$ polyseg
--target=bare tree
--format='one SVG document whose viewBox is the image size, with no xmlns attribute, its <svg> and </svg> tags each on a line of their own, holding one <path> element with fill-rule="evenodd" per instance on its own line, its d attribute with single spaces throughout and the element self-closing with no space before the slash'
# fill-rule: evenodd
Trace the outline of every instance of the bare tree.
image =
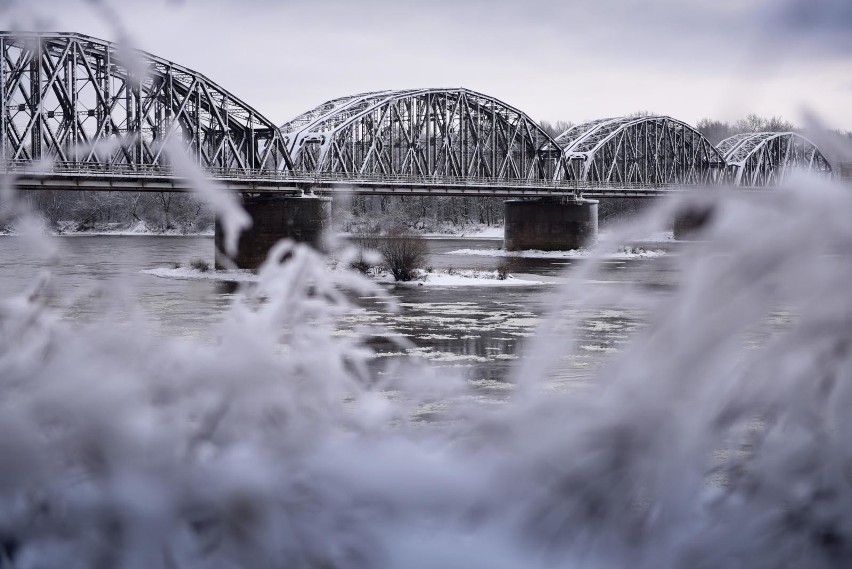
<svg viewBox="0 0 852 569">
<path fill-rule="evenodd" d="M 767 118 L 753 113 L 744 118 L 737 121 L 734 126 L 735 132 L 782 132 L 795 130 L 795 126 L 781 117 L 775 116 Z"/>
<path fill-rule="evenodd" d="M 653 112 L 648 110 L 637 110 L 626 115 L 627 118 L 641 118 L 653 116 L 658 116 L 658 113 Z"/>
<path fill-rule="evenodd" d="M 721 141 L 735 134 L 757 132 L 777 132 L 796 131 L 796 126 L 779 116 L 765 117 L 752 113 L 732 124 L 707 118 L 701 119 L 696 126 L 697 130 L 703 134 L 712 144 L 717 144 Z"/>
<path fill-rule="evenodd" d="M 413 233 L 404 227 L 398 227 L 389 231 L 386 239 L 380 239 L 377 247 L 382 256 L 385 263 L 396 281 L 410 281 L 416 277 L 416 270 L 424 265 L 428 259 L 428 250 L 426 240 L 421 236 Z"/>
<path fill-rule="evenodd" d="M 733 128 L 729 123 L 708 118 L 703 118 L 696 125 L 697 130 L 707 138 L 711 144 L 715 145 L 736 133 Z"/>
<path fill-rule="evenodd" d="M 570 121 L 559 120 L 554 123 L 547 121 L 542 121 L 538 124 L 545 132 L 553 138 L 555 138 L 570 128 L 574 123 Z"/>
<path fill-rule="evenodd" d="M 351 242 L 353 246 L 357 249 L 357 257 L 351 261 L 350 266 L 355 269 L 363 273 L 367 273 L 375 264 L 370 258 L 370 252 L 379 250 L 377 234 L 379 230 L 371 231 L 363 230 L 352 237 Z"/>
</svg>

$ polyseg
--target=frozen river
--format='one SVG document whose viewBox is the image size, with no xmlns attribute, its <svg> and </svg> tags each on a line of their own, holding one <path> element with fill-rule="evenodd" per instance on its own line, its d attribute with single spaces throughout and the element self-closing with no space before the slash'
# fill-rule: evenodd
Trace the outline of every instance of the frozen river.
<svg viewBox="0 0 852 569">
<path fill-rule="evenodd" d="M 554 300 L 559 286 L 617 287 L 630 283 L 647 285 L 648 294 L 664 293 L 673 282 L 670 257 L 636 258 L 628 257 L 604 261 L 603 271 L 593 282 L 564 284 L 563 271 L 583 259 L 559 258 L 527 258 L 519 260 L 514 272 L 519 276 L 546 282 L 527 286 L 387 286 L 402 308 L 394 314 L 384 310 L 385 299 L 364 298 L 361 307 L 339 322 L 342 336 L 364 323 L 386 330 L 369 342 L 378 353 L 377 366 L 399 359 L 411 362 L 425 361 L 463 375 L 483 392 L 498 399 L 507 386 L 505 380 L 522 355 L 524 342 L 533 334 L 543 315 L 557 307 L 560 312 L 582 318 L 577 352 L 564 360 L 564 366 L 555 372 L 554 383 L 582 381 L 642 323 L 642 315 L 618 305 L 583 315 L 565 298 Z M 212 261 L 213 243 L 210 237 L 134 236 L 73 236 L 52 238 L 57 250 L 53 255 L 35 254 L 21 237 L 7 236 L 0 238 L 4 251 L 0 257 L 0 294 L 7 298 L 27 291 L 49 269 L 57 301 L 67 319 L 85 321 L 100 317 L 102 304 L 118 294 L 131 299 L 161 335 L 209 339 L 215 324 L 220 321 L 233 297 L 233 287 L 217 281 L 158 277 L 144 272 L 200 258 Z M 468 238 L 429 238 L 430 264 L 437 271 L 456 269 L 494 270 L 500 260 L 492 253 L 501 246 L 501 240 Z M 411 344 L 399 345 L 398 338 Z"/>
</svg>

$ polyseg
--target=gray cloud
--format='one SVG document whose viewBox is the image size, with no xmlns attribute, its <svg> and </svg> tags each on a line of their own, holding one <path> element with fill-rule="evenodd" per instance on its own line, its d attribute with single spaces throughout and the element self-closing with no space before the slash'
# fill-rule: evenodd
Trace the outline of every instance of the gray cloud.
<svg viewBox="0 0 852 569">
<path fill-rule="evenodd" d="M 852 3 L 847 0 L 778 0 L 777 2 L 767 3 L 765 7 L 771 15 L 774 11 L 774 16 L 770 16 L 772 23 L 777 23 L 784 30 L 792 33 L 803 32 L 808 33 L 827 34 L 841 33 L 852 37 Z"/>
<path fill-rule="evenodd" d="M 329 98 L 366 90 L 423 86 L 465 86 L 495 95 L 539 118 L 580 120 L 650 108 L 691 120 L 710 115 L 734 117 L 746 111 L 792 116 L 803 105 L 812 107 L 839 124 L 852 122 L 842 100 L 852 67 L 848 43 L 851 0 L 541 0 L 533 3 L 516 0 L 182 0 L 99 0 L 112 6 L 118 26 L 91 2 L 76 0 L 19 0 L 1 17 L 31 18 L 36 26 L 87 33 L 115 40 L 124 30 L 136 46 L 203 72 L 261 110 L 278 123 Z"/>
<path fill-rule="evenodd" d="M 771 39 L 772 47 L 783 50 L 789 57 L 791 49 L 784 49 L 786 46 L 799 53 L 807 55 L 829 56 L 847 58 L 852 57 L 852 0 L 775 0 L 762 4 L 752 17 L 755 21 L 763 24 L 764 34 Z"/>
</svg>

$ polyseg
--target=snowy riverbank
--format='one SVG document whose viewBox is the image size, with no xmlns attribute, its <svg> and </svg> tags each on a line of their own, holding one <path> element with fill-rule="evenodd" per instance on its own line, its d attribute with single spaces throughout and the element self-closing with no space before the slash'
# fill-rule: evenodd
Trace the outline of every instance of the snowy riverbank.
<svg viewBox="0 0 852 569">
<path fill-rule="evenodd" d="M 192 236 L 213 236 L 213 227 L 199 231 L 190 226 L 166 228 L 165 229 L 152 226 L 142 221 L 133 224 L 105 223 L 97 223 L 85 228 L 80 228 L 80 223 L 60 222 L 57 227 L 50 232 L 54 235 L 65 236 Z"/>
<path fill-rule="evenodd" d="M 415 229 L 411 229 L 411 233 L 425 238 L 434 239 L 456 239 L 463 238 L 503 240 L 504 230 L 503 226 L 483 226 L 471 226 L 464 228 L 449 228 L 445 231 L 419 231 Z M 348 239 L 362 236 L 358 232 L 342 231 L 335 234 L 338 238 Z M 380 237 L 382 234 L 376 235 L 369 233 L 370 237 Z"/>
<path fill-rule="evenodd" d="M 72 237 L 77 236 L 157 236 L 190 237 L 211 237 L 215 234 L 212 227 L 199 231 L 190 226 L 164 229 L 148 225 L 143 220 L 133 224 L 115 223 L 97 223 L 83 227 L 79 222 L 58 222 L 53 228 L 43 224 L 39 231 L 52 236 Z M 22 234 L 14 227 L 0 229 L 0 235 L 13 236 Z"/>
<path fill-rule="evenodd" d="M 419 269 L 417 278 L 411 281 L 401 282 L 394 281 L 393 276 L 385 271 L 371 277 L 379 282 L 387 284 L 394 284 L 404 286 L 507 286 L 519 286 L 542 285 L 544 281 L 525 278 L 507 274 L 504 278 L 500 278 L 498 271 L 478 270 L 472 269 L 452 270 L 435 270 L 430 273 Z"/>
<path fill-rule="evenodd" d="M 164 229 L 148 225 L 143 220 L 134 224 L 106 223 L 98 223 L 82 228 L 78 222 L 60 222 L 53 228 L 45 227 L 43 232 L 55 236 L 164 236 L 187 237 L 212 237 L 215 230 L 211 227 L 198 231 L 191 227 L 184 227 Z M 413 232 L 429 239 L 479 239 L 500 241 L 504 236 L 504 228 L 500 226 L 473 226 L 475 227 L 442 232 Z M 665 244 L 675 243 L 671 231 L 663 231 L 632 240 L 635 244 L 648 245 L 656 243 Z M 598 239 L 600 243 L 606 243 L 611 240 L 611 232 L 601 232 Z M 356 237 L 357 233 L 343 232 L 336 232 L 337 238 L 346 239 Z M 0 236 L 20 234 L 13 228 L 0 229 Z M 553 256 L 541 256 L 534 251 L 524 256 L 548 258 Z"/>
</svg>

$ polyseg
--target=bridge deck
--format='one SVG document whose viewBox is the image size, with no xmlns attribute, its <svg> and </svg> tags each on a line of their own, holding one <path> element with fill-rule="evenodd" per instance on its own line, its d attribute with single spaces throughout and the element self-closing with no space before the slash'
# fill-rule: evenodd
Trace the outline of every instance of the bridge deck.
<svg viewBox="0 0 852 569">
<path fill-rule="evenodd" d="M 565 197 L 579 195 L 592 198 L 622 197 L 639 198 L 659 197 L 684 191 L 681 187 L 671 186 L 633 185 L 558 181 L 478 178 L 420 177 L 389 175 L 361 175 L 321 174 L 306 172 L 260 172 L 206 171 L 204 177 L 185 175 L 161 167 L 139 166 L 72 165 L 53 164 L 39 169 L 32 164 L 20 165 L 13 164 L 0 171 L 20 189 L 43 190 L 180 192 L 192 191 L 200 183 L 213 183 L 229 191 L 245 193 L 273 193 L 299 195 L 308 192 L 331 195 L 336 194 L 384 195 L 498 197 Z"/>
</svg>

